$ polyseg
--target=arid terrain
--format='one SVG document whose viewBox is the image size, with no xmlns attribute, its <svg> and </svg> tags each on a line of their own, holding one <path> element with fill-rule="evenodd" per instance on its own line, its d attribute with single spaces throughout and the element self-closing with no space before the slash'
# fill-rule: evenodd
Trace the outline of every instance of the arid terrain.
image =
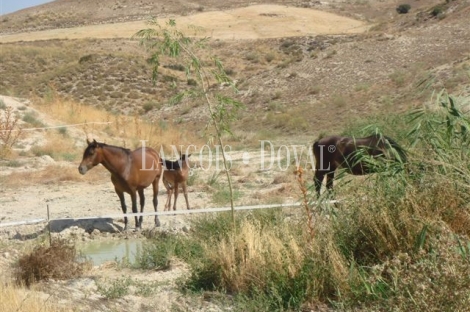
<svg viewBox="0 0 470 312">
<path fill-rule="evenodd" d="M 352 123 L 379 114 L 396 114 L 433 101 L 432 92 L 443 89 L 462 97 L 470 96 L 470 4 L 467 0 L 443 1 L 408 1 L 412 8 L 408 14 L 397 14 L 397 1 L 271 1 L 259 2 L 233 1 L 126 1 L 59 0 L 0 17 L 0 116 L 10 108 L 22 128 L 49 128 L 31 131 L 24 130 L 10 153 L 0 159 L 0 265 L 3 273 L 45 230 L 45 224 L 1 226 L 6 223 L 46 218 L 49 207 L 51 219 L 115 215 L 120 213 L 120 205 L 106 170 L 101 165 L 82 177 L 77 170 L 88 137 L 133 149 L 146 139 L 155 146 L 197 146 L 190 159 L 193 168 L 189 196 L 192 209 L 228 207 L 227 191 L 218 186 L 225 177 L 215 166 L 215 156 L 203 147 L 207 142 L 204 131 L 209 119 L 206 105 L 188 98 L 174 105 L 170 100 L 180 91 L 192 88 L 178 61 L 164 58 L 160 67 L 161 72 L 155 84 L 151 81 L 152 69 L 147 60 L 149 55 L 132 36 L 141 29 L 148 27 L 146 22 L 151 15 L 163 24 L 173 18 L 179 29 L 189 36 L 210 38 L 207 55 L 218 55 L 238 89 L 235 97 L 246 106 L 232 123 L 233 136 L 228 138 L 237 206 L 288 203 L 296 202 L 299 197 L 293 173 L 293 149 L 304 150 L 302 161 L 309 168 L 308 150 L 316 136 L 341 132 Z M 176 263 L 169 271 L 135 272 L 111 262 L 92 269 L 83 278 L 67 281 L 49 281 L 38 286 L 37 293 L 44 298 L 51 297 L 64 306 L 77 304 L 80 311 L 220 311 L 230 309 L 212 304 L 209 298 L 183 296 L 174 281 L 187 272 L 184 263 Z M 85 220 L 55 223 L 54 236 L 89 240 L 114 240 L 143 237 L 142 233 L 122 233 L 122 218 L 95 221 Z M 104 300 L 97 291 L 97 285 L 117 280 L 129 274 L 143 284 L 156 281 L 157 296 L 143 297 L 134 293 L 115 300 Z M 190 215 L 161 216 L 161 231 L 188 231 Z M 265 165 L 260 142 L 272 142 L 275 154 L 263 155 L 274 161 L 272 166 Z M 166 190 L 160 182 L 159 210 L 163 209 L 166 199 Z M 143 123 L 150 125 L 150 134 L 158 124 L 158 137 L 147 137 Z M 153 228 L 152 217 L 144 217 L 144 234 Z M 180 194 L 177 209 L 184 209 L 184 196 Z M 153 211 L 149 199 L 145 211 Z M 190 25 L 201 27 L 196 33 Z M 211 89 L 223 88 L 214 84 Z"/>
</svg>

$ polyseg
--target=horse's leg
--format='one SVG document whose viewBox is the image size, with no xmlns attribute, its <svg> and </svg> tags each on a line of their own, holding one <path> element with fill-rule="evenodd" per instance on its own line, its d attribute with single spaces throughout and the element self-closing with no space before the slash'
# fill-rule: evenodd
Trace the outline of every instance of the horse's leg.
<svg viewBox="0 0 470 312">
<path fill-rule="evenodd" d="M 132 202 L 132 211 L 133 213 L 137 213 L 138 212 L 137 207 L 137 195 L 135 190 L 130 193 Z M 136 215 L 135 217 L 135 222 L 136 230 L 138 230 L 140 226 L 139 221 L 139 219 Z"/>
<path fill-rule="evenodd" d="M 118 196 L 120 201 L 123 214 L 126 214 L 127 210 L 127 208 L 125 202 L 124 193 L 116 188 L 115 187 L 115 192 L 116 192 Z M 124 231 L 128 230 L 127 229 L 128 223 L 128 219 L 125 215 L 124 220 L 125 227 L 124 225 Z"/>
<path fill-rule="evenodd" d="M 165 211 L 170 211 L 171 209 L 171 199 L 173 195 L 173 190 L 171 186 L 172 185 L 168 185 L 167 188 L 167 200 L 165 206 Z"/>
<path fill-rule="evenodd" d="M 177 203 L 177 199 L 179 192 L 179 186 L 177 182 L 175 182 L 174 185 L 174 190 L 173 188 L 174 196 L 174 200 L 173 209 L 175 212 Z"/>
<path fill-rule="evenodd" d="M 188 198 L 187 187 L 186 182 L 183 182 L 182 187 L 183 187 L 183 191 L 186 202 L 187 209 L 190 210 L 190 208 Z"/>
<path fill-rule="evenodd" d="M 320 195 L 321 186 L 324 178 L 325 172 L 318 169 L 316 169 L 314 179 L 315 189 L 315 193 L 316 191 L 317 196 L 321 196 Z"/>
<path fill-rule="evenodd" d="M 153 182 L 152 184 L 153 188 L 153 201 L 154 211 L 157 212 L 158 203 L 158 199 L 159 185 L 160 176 L 157 176 Z M 160 222 L 158 216 L 159 215 L 155 215 L 155 226 L 158 227 L 160 226 Z"/>
<path fill-rule="evenodd" d="M 327 178 L 326 185 L 327 190 L 331 193 L 333 190 L 334 173 L 334 171 L 332 171 L 326 174 Z"/>
<path fill-rule="evenodd" d="M 144 190 L 142 189 L 138 191 L 140 200 L 140 212 L 143 213 L 144 209 L 145 201 Z M 141 230 L 143 221 L 143 216 L 140 216 L 139 219 L 139 227 Z"/>
</svg>

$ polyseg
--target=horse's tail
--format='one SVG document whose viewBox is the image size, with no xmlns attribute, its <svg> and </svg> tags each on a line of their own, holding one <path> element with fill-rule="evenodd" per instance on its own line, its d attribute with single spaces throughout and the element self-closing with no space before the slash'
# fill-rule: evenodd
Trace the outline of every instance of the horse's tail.
<svg viewBox="0 0 470 312">
<path fill-rule="evenodd" d="M 399 159 L 402 163 L 406 163 L 407 161 L 407 153 L 405 149 L 399 145 L 396 141 L 389 137 L 385 136 L 384 137 L 388 142 L 389 145 L 397 152 Z"/>
</svg>

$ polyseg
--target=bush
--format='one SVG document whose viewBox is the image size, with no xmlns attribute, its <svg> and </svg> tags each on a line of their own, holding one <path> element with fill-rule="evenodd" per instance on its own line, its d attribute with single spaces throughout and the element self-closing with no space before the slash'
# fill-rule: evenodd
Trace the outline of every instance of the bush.
<svg viewBox="0 0 470 312">
<path fill-rule="evenodd" d="M 408 4 L 403 4 L 399 5 L 396 9 L 396 11 L 400 14 L 404 14 L 408 13 L 411 8 L 412 7 Z"/>
<path fill-rule="evenodd" d="M 160 106 L 157 102 L 151 101 L 144 103 L 143 106 L 144 107 L 142 107 L 145 112 L 146 113 L 147 113 L 152 110 L 156 108 L 158 109 Z"/>
<path fill-rule="evenodd" d="M 442 5 L 438 5 L 434 7 L 431 11 L 431 15 L 435 17 L 439 16 L 439 15 L 443 14 L 444 10 L 444 7 Z"/>
<path fill-rule="evenodd" d="M 20 257 L 15 273 L 16 281 L 20 284 L 24 284 L 28 286 L 38 281 L 52 279 L 50 278 L 63 280 L 81 276 L 89 264 L 88 262 L 79 262 L 77 259 L 77 254 L 75 246 L 70 245 L 63 241 L 59 240 L 52 243 L 52 245 L 48 247 L 44 246 L 38 246 L 29 254 Z"/>
<path fill-rule="evenodd" d="M 92 61 L 94 57 L 94 55 L 93 54 L 90 54 L 80 57 L 79 61 L 79 65 L 80 64 Z"/>
<path fill-rule="evenodd" d="M 0 157 L 7 156 L 11 151 L 13 147 L 18 141 L 21 135 L 21 129 L 18 123 L 18 119 L 13 113 L 13 109 L 10 107 L 6 107 L 3 112 L 3 114 L 0 114 Z"/>
</svg>

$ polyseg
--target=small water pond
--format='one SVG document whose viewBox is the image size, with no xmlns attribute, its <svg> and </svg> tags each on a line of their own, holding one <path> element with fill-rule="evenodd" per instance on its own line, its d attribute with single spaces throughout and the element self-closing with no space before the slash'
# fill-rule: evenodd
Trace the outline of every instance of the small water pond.
<svg viewBox="0 0 470 312">
<path fill-rule="evenodd" d="M 127 262 L 131 264 L 135 262 L 137 256 L 142 252 L 143 246 L 143 239 L 125 239 L 123 240 L 95 240 L 84 243 L 77 246 L 78 251 L 89 260 L 91 260 L 94 266 L 100 265 L 108 261 L 112 261 Z"/>
</svg>

